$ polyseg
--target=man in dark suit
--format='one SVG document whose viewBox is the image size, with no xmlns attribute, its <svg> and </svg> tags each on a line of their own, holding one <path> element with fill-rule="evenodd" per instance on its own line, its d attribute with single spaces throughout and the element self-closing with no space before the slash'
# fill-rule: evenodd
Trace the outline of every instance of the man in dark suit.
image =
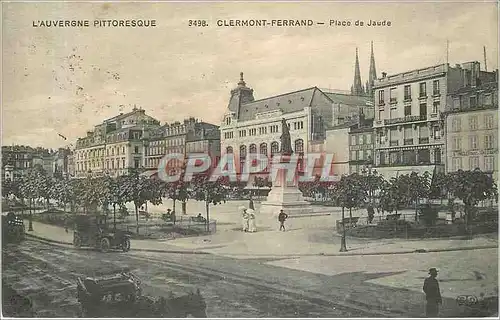
<svg viewBox="0 0 500 320">
<path fill-rule="evenodd" d="M 280 210 L 280 212 L 278 216 L 278 220 L 280 223 L 280 229 L 278 230 L 282 231 L 281 230 L 285 231 L 285 226 L 284 224 L 288 216 L 283 210 Z"/>
<path fill-rule="evenodd" d="M 442 298 L 440 292 L 439 283 L 437 279 L 438 272 L 436 268 L 430 268 L 429 271 L 429 277 L 424 280 L 423 290 L 426 295 L 426 317 L 438 317 L 439 309 L 439 305 L 442 304 Z"/>
</svg>

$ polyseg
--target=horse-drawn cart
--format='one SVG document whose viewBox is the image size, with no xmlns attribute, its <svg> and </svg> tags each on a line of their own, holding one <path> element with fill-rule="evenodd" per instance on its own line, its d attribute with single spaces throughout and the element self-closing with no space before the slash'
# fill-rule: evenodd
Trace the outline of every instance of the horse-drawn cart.
<svg viewBox="0 0 500 320">
<path fill-rule="evenodd" d="M 125 271 L 109 273 L 104 275 L 77 279 L 77 297 L 81 307 L 83 317 L 140 318 L 176 318 L 192 316 L 198 318 L 207 317 L 205 309 L 206 305 L 204 300 L 199 291 L 178 297 L 151 297 L 142 294 L 141 283 L 139 278 L 127 270 Z"/>
</svg>

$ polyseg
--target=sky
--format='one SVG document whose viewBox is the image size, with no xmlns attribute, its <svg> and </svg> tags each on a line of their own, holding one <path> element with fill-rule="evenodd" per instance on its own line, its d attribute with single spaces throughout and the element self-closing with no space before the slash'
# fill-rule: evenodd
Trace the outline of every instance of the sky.
<svg viewBox="0 0 500 320">
<path fill-rule="evenodd" d="M 227 106 L 231 89 L 235 87 L 242 71 L 248 87 L 254 88 L 254 97 L 258 99 L 314 86 L 348 91 L 353 81 L 355 51 L 358 47 L 363 84 L 368 79 L 370 44 L 373 40 L 378 77 L 383 71 L 392 74 L 446 62 L 446 42 L 449 41 L 449 61 L 452 65 L 474 60 L 480 61 L 484 69 L 483 46 L 486 46 L 488 71 L 498 68 L 498 12 L 496 3 L 359 3 L 261 3 L 180 2 L 172 3 L 13 3 L 2 4 L 2 145 L 20 144 L 53 148 L 68 146 L 105 119 L 131 110 L 135 104 L 163 123 L 177 121 L 191 116 L 219 125 Z M 153 28 L 53 28 L 33 27 L 33 21 L 54 19 L 77 20 L 114 19 L 155 19 L 157 26 Z M 216 19 L 310 19 L 327 23 L 310 27 L 216 27 Z M 329 27 L 329 20 L 365 20 L 391 21 L 391 27 Z M 189 19 L 206 19 L 208 27 L 188 26 Z M 68 137 L 64 141 L 58 134 Z"/>
</svg>

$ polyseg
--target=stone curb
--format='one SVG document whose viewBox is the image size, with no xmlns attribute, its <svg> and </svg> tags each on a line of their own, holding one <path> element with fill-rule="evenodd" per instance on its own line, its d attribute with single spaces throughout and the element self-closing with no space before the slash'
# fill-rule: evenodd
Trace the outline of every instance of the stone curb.
<svg viewBox="0 0 500 320">
<path fill-rule="evenodd" d="M 131 248 L 131 251 L 150 252 L 166 253 L 187 254 L 209 254 L 211 253 L 200 251 L 191 251 L 177 250 L 155 249 L 149 249 L 139 248 L 137 249 Z M 25 234 L 28 238 L 32 238 L 43 242 L 53 243 L 55 244 L 69 246 L 73 246 L 73 244 L 68 242 L 60 241 L 42 237 L 29 234 Z"/>
<path fill-rule="evenodd" d="M 421 253 L 446 252 L 455 251 L 480 250 L 481 249 L 498 249 L 498 246 L 488 245 L 483 246 L 460 247 L 454 248 L 430 249 L 420 249 L 396 251 L 376 252 L 358 253 L 354 252 L 338 253 L 327 253 L 305 254 L 274 255 L 272 254 L 252 254 L 256 258 L 282 258 L 289 259 L 304 256 L 367 256 L 390 255 L 404 254 Z M 200 251 L 175 250 L 157 249 L 146 249 L 142 248 L 136 249 L 131 248 L 131 251 L 165 253 L 188 254 L 195 254 L 206 255 L 211 254 L 210 252 Z M 54 240 L 33 235 L 27 234 L 28 237 L 47 242 L 65 245 L 74 245 L 71 243 Z M 235 256 L 250 256 L 247 254 L 240 254 L 216 253 L 220 255 Z"/>
</svg>

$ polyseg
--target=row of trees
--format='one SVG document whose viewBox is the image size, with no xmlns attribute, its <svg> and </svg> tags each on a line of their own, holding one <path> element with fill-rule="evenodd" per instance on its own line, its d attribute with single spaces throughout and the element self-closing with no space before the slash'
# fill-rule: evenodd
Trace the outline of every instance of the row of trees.
<svg viewBox="0 0 500 320">
<path fill-rule="evenodd" d="M 139 209 L 148 202 L 154 205 L 161 204 L 164 197 L 174 200 L 174 212 L 176 201 L 182 201 L 185 214 L 185 203 L 190 199 L 206 201 L 207 229 L 209 220 L 209 204 L 218 204 L 225 200 L 228 189 L 224 187 L 228 183 L 222 178 L 216 181 L 209 181 L 209 177 L 205 175 L 197 175 L 189 184 L 182 181 L 168 183 L 158 179 L 151 179 L 140 175 L 138 171 L 134 171 L 127 175 L 114 178 L 108 176 L 98 177 L 87 177 L 83 179 L 68 179 L 60 177 L 51 177 L 40 167 L 33 167 L 19 181 L 5 181 L 2 185 L 2 196 L 7 197 L 12 196 L 27 204 L 31 215 L 34 203 L 42 199 L 44 200 L 48 209 L 50 205 L 50 200 L 56 201 L 63 210 L 69 212 L 97 213 L 101 208 L 107 215 L 111 206 L 113 211 L 113 219 L 116 224 L 117 208 L 123 210 L 126 203 L 134 203 L 137 226 L 137 232 L 139 232 Z M 30 230 L 32 230 L 31 219 L 30 221 Z"/>
<path fill-rule="evenodd" d="M 145 178 L 135 170 L 128 175 L 112 178 L 108 176 L 100 177 L 89 177 L 82 179 L 67 179 L 60 177 L 51 177 L 40 167 L 34 167 L 18 181 L 5 181 L 2 185 L 2 195 L 7 196 L 12 195 L 24 202 L 28 201 L 28 207 L 32 209 L 34 201 L 44 199 L 48 208 L 50 200 L 56 200 L 65 211 L 74 212 L 80 209 L 85 213 L 96 211 L 102 207 L 106 212 L 109 207 L 113 207 L 113 216 L 116 221 L 116 208 L 124 209 L 125 203 L 134 203 L 138 231 L 139 223 L 139 210 L 145 203 L 160 204 L 164 198 L 173 199 L 175 212 L 175 202 L 182 202 L 184 214 L 188 199 L 205 201 L 206 207 L 207 221 L 209 221 L 209 205 L 224 202 L 228 193 L 240 190 L 245 185 L 240 182 L 231 183 L 226 176 L 211 182 L 207 175 L 197 175 L 188 183 L 181 180 L 169 183 L 156 179 Z M 432 177 L 428 172 L 421 175 L 415 173 L 397 176 L 387 180 L 375 171 L 365 174 L 354 173 L 343 177 L 337 182 L 321 181 L 318 176 L 314 181 L 299 183 L 299 187 L 305 196 L 320 195 L 335 202 L 339 206 L 349 210 L 351 218 L 353 208 L 375 206 L 383 212 L 391 213 L 411 206 L 415 206 L 415 219 L 418 218 L 417 208 L 420 202 L 432 199 L 460 199 L 465 207 L 465 215 L 468 220 L 473 208 L 481 201 L 497 197 L 497 187 L 492 178 L 479 170 L 469 171 L 460 170 L 449 174 L 437 173 Z M 254 184 L 258 188 L 270 186 L 269 180 L 259 178 Z"/>
</svg>

